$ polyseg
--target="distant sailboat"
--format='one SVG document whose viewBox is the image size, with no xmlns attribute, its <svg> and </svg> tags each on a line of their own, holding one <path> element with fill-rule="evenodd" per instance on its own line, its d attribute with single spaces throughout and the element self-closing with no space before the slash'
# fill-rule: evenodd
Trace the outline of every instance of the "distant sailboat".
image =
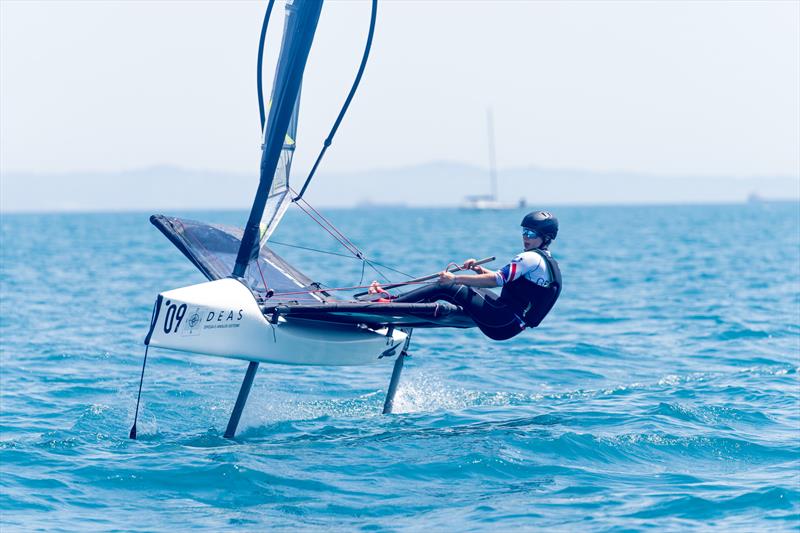
<svg viewBox="0 0 800 533">
<path fill-rule="evenodd" d="M 494 133 L 492 111 L 490 107 L 487 111 L 487 123 L 489 155 L 490 194 L 474 195 L 466 196 L 461 208 L 465 210 L 475 211 L 515 209 L 526 206 L 523 198 L 518 204 L 500 202 L 498 198 L 498 190 Z"/>
</svg>

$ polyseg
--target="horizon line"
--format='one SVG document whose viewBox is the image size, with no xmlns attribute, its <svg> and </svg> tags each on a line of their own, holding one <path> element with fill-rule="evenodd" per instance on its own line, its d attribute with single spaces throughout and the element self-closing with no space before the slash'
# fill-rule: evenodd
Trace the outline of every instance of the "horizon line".
<svg viewBox="0 0 800 533">
<path fill-rule="evenodd" d="M 800 204 L 800 196 L 793 198 L 760 198 L 755 201 L 745 199 L 739 202 L 725 201 L 714 202 L 705 200 L 695 202 L 691 201 L 683 202 L 638 202 L 554 203 L 547 203 L 546 206 L 552 206 L 562 208 L 592 208 L 596 207 L 609 208 L 662 207 L 700 207 L 733 206 L 773 204 Z M 202 212 L 209 213 L 229 213 L 238 212 L 247 213 L 249 208 L 244 206 L 240 208 L 198 207 L 191 207 L 157 208 L 153 209 L 141 208 L 73 209 L 67 208 L 59 210 L 6 210 L 0 209 L 0 215 L 59 215 L 132 214 L 152 214 L 167 210 L 188 213 Z M 470 211 L 458 205 L 445 205 L 441 204 L 419 205 L 370 203 L 365 205 L 318 205 L 317 209 L 340 210 L 361 210 L 384 209 L 412 210 L 435 209 L 465 211 Z M 510 209 L 479 211 L 483 213 L 490 212 L 515 211 L 527 209 L 533 207 L 529 205 Z"/>
<path fill-rule="evenodd" d="M 659 179 L 682 179 L 693 178 L 746 180 L 755 178 L 788 179 L 796 179 L 800 182 L 800 168 L 795 175 L 789 173 L 779 174 L 767 173 L 739 175 L 716 173 L 698 173 L 664 174 L 649 170 L 593 169 L 584 167 L 560 166 L 552 167 L 531 163 L 526 165 L 500 167 L 496 169 L 496 173 L 506 173 L 529 170 L 599 174 L 610 176 L 638 176 Z M 113 170 L 68 170 L 62 171 L 0 170 L 0 177 L 31 176 L 47 178 L 77 175 L 86 176 L 97 176 L 140 173 L 160 170 L 188 173 L 219 174 L 241 177 L 246 177 L 252 174 L 257 177 L 258 169 L 254 169 L 252 173 L 248 171 L 199 168 L 166 163 L 145 165 L 130 168 Z M 489 167 L 459 161 L 443 159 L 434 159 L 429 161 L 397 166 L 380 166 L 358 169 L 326 171 L 333 175 L 347 175 L 378 172 L 388 172 L 441 165 L 448 165 L 465 167 L 479 171 L 489 173 Z M 307 171 L 296 170 L 295 177 L 306 176 Z"/>
</svg>

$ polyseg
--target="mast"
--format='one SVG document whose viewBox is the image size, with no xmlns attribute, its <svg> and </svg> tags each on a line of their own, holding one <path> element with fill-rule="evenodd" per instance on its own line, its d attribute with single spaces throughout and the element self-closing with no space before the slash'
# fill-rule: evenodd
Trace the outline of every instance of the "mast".
<svg viewBox="0 0 800 533">
<path fill-rule="evenodd" d="M 242 277 L 253 255 L 258 252 L 260 223 L 279 160 L 294 109 L 298 98 L 303 74 L 321 11 L 323 0 L 289 0 L 286 5 L 286 18 L 280 53 L 274 79 L 271 103 L 264 133 L 259 184 L 244 232 L 232 276 Z M 261 74 L 259 70 L 258 75 L 260 80 Z"/>
<path fill-rule="evenodd" d="M 497 201 L 498 196 L 497 185 L 496 162 L 494 140 L 493 118 L 492 109 L 487 107 L 487 119 L 488 141 L 489 155 L 491 196 L 493 201 Z"/>
</svg>

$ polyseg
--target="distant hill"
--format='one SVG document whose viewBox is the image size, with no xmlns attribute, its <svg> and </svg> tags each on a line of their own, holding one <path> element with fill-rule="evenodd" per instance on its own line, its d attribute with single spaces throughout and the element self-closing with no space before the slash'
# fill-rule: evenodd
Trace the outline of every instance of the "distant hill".
<svg viewBox="0 0 800 533">
<path fill-rule="evenodd" d="M 256 170 L 251 175 L 189 170 L 171 167 L 155 167 L 116 173 L 82 173 L 55 175 L 11 174 L 0 176 L 0 212 L 51 211 L 181 210 L 202 209 L 249 209 L 257 184 Z M 693 203 L 743 203 L 752 194 L 764 199 L 800 200 L 800 177 L 762 177 L 740 178 L 712 177 L 675 177 L 531 167 L 501 170 L 498 174 L 500 200 L 513 203 L 523 198 L 531 205 Z M 449 162 L 433 162 L 428 164 L 392 169 L 381 169 L 343 174 L 319 171 L 306 196 L 314 205 L 344 207 L 363 205 L 458 206 L 465 196 L 489 192 L 487 169 Z M 300 182 L 304 174 L 298 173 L 295 179 Z"/>
</svg>

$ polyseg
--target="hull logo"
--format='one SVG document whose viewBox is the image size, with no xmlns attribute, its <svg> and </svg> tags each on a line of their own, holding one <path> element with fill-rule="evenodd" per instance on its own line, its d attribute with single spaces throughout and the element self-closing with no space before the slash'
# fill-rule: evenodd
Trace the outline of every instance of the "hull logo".
<svg viewBox="0 0 800 533">
<path fill-rule="evenodd" d="M 202 319 L 205 309 L 201 308 L 194 308 L 189 314 L 186 319 L 185 327 L 183 331 L 183 336 L 195 336 L 200 334 L 202 330 Z"/>
</svg>

